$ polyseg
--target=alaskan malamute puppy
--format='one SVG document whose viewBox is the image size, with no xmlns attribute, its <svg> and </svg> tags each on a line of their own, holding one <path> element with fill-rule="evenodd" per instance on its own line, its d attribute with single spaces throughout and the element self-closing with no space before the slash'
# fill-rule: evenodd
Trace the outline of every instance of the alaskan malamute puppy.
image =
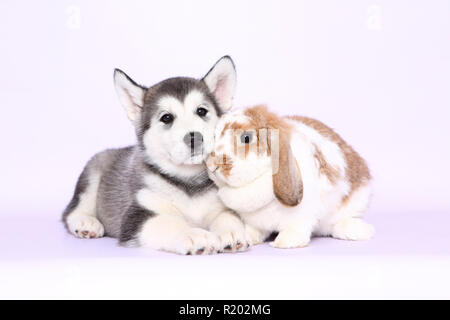
<svg viewBox="0 0 450 320">
<path fill-rule="evenodd" d="M 234 65 L 230 57 L 226 56 L 219 60 L 202 80 L 184 77 L 170 78 L 147 88 L 137 84 L 123 72 L 117 68 L 114 73 L 115 86 L 120 100 L 135 128 L 138 144 L 126 148 L 106 150 L 95 155 L 87 164 L 80 176 L 72 199 L 63 214 L 63 220 L 70 233 L 81 238 L 97 238 L 105 235 L 119 239 L 120 244 L 127 246 L 141 246 L 183 254 L 206 254 L 224 251 L 238 251 L 248 249 L 248 244 L 243 224 L 239 218 L 222 204 L 218 197 L 215 185 L 208 177 L 204 161 L 214 146 L 214 130 L 220 115 L 231 108 L 236 78 Z"/>
</svg>

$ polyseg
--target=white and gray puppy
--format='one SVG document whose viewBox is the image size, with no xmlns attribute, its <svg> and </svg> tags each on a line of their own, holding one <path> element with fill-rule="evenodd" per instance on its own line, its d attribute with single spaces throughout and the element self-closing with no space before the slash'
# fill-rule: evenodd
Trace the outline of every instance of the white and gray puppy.
<svg viewBox="0 0 450 320">
<path fill-rule="evenodd" d="M 204 160 L 213 149 L 215 127 L 220 115 L 231 108 L 235 87 L 236 75 L 234 65 L 230 57 L 226 56 L 219 60 L 201 80 L 184 77 L 170 78 L 147 88 L 137 84 L 123 72 L 117 69 L 114 73 L 115 86 L 120 100 L 135 128 L 138 144 L 126 148 L 106 150 L 95 155 L 87 164 L 80 176 L 72 199 L 63 214 L 63 220 L 70 233 L 81 238 L 97 238 L 105 235 L 118 238 L 121 245 L 147 247 L 182 254 L 205 254 L 226 251 L 238 251 L 248 249 L 248 244 L 243 224 L 237 216 L 223 205 L 217 196 L 216 187 L 207 174 Z"/>
</svg>

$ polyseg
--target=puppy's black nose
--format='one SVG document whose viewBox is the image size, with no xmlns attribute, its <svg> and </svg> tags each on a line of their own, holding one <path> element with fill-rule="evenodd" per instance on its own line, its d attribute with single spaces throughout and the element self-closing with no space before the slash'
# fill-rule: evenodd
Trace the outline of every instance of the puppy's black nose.
<svg viewBox="0 0 450 320">
<path fill-rule="evenodd" d="M 198 148 L 202 146 L 203 142 L 203 137 L 201 133 L 196 131 L 194 132 L 190 132 L 185 135 L 183 139 L 184 143 L 193 150 L 198 150 Z"/>
</svg>

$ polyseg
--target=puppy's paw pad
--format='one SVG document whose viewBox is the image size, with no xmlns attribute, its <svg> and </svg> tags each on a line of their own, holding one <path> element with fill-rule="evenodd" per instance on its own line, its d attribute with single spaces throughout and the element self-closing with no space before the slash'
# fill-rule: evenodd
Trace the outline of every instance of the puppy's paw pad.
<svg viewBox="0 0 450 320">
<path fill-rule="evenodd" d="M 367 240 L 373 237 L 375 231 L 372 225 L 371 225 L 359 218 L 350 218 L 335 224 L 332 235 L 335 238 L 346 240 L 352 240 L 356 241 L 363 240 Z"/>
<path fill-rule="evenodd" d="M 77 237 L 82 238 L 88 239 L 93 238 L 101 238 L 104 234 L 104 227 L 97 218 L 89 216 L 83 216 L 69 216 L 67 220 L 67 225 L 70 232 Z"/>
</svg>

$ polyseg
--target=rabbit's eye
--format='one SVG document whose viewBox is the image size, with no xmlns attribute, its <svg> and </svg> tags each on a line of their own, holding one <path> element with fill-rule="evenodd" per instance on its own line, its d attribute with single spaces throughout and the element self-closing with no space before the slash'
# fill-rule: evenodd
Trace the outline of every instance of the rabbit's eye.
<svg viewBox="0 0 450 320">
<path fill-rule="evenodd" d="M 244 132 L 241 136 L 240 138 L 241 142 L 245 144 L 249 144 L 252 141 L 253 135 L 251 132 Z"/>
</svg>

